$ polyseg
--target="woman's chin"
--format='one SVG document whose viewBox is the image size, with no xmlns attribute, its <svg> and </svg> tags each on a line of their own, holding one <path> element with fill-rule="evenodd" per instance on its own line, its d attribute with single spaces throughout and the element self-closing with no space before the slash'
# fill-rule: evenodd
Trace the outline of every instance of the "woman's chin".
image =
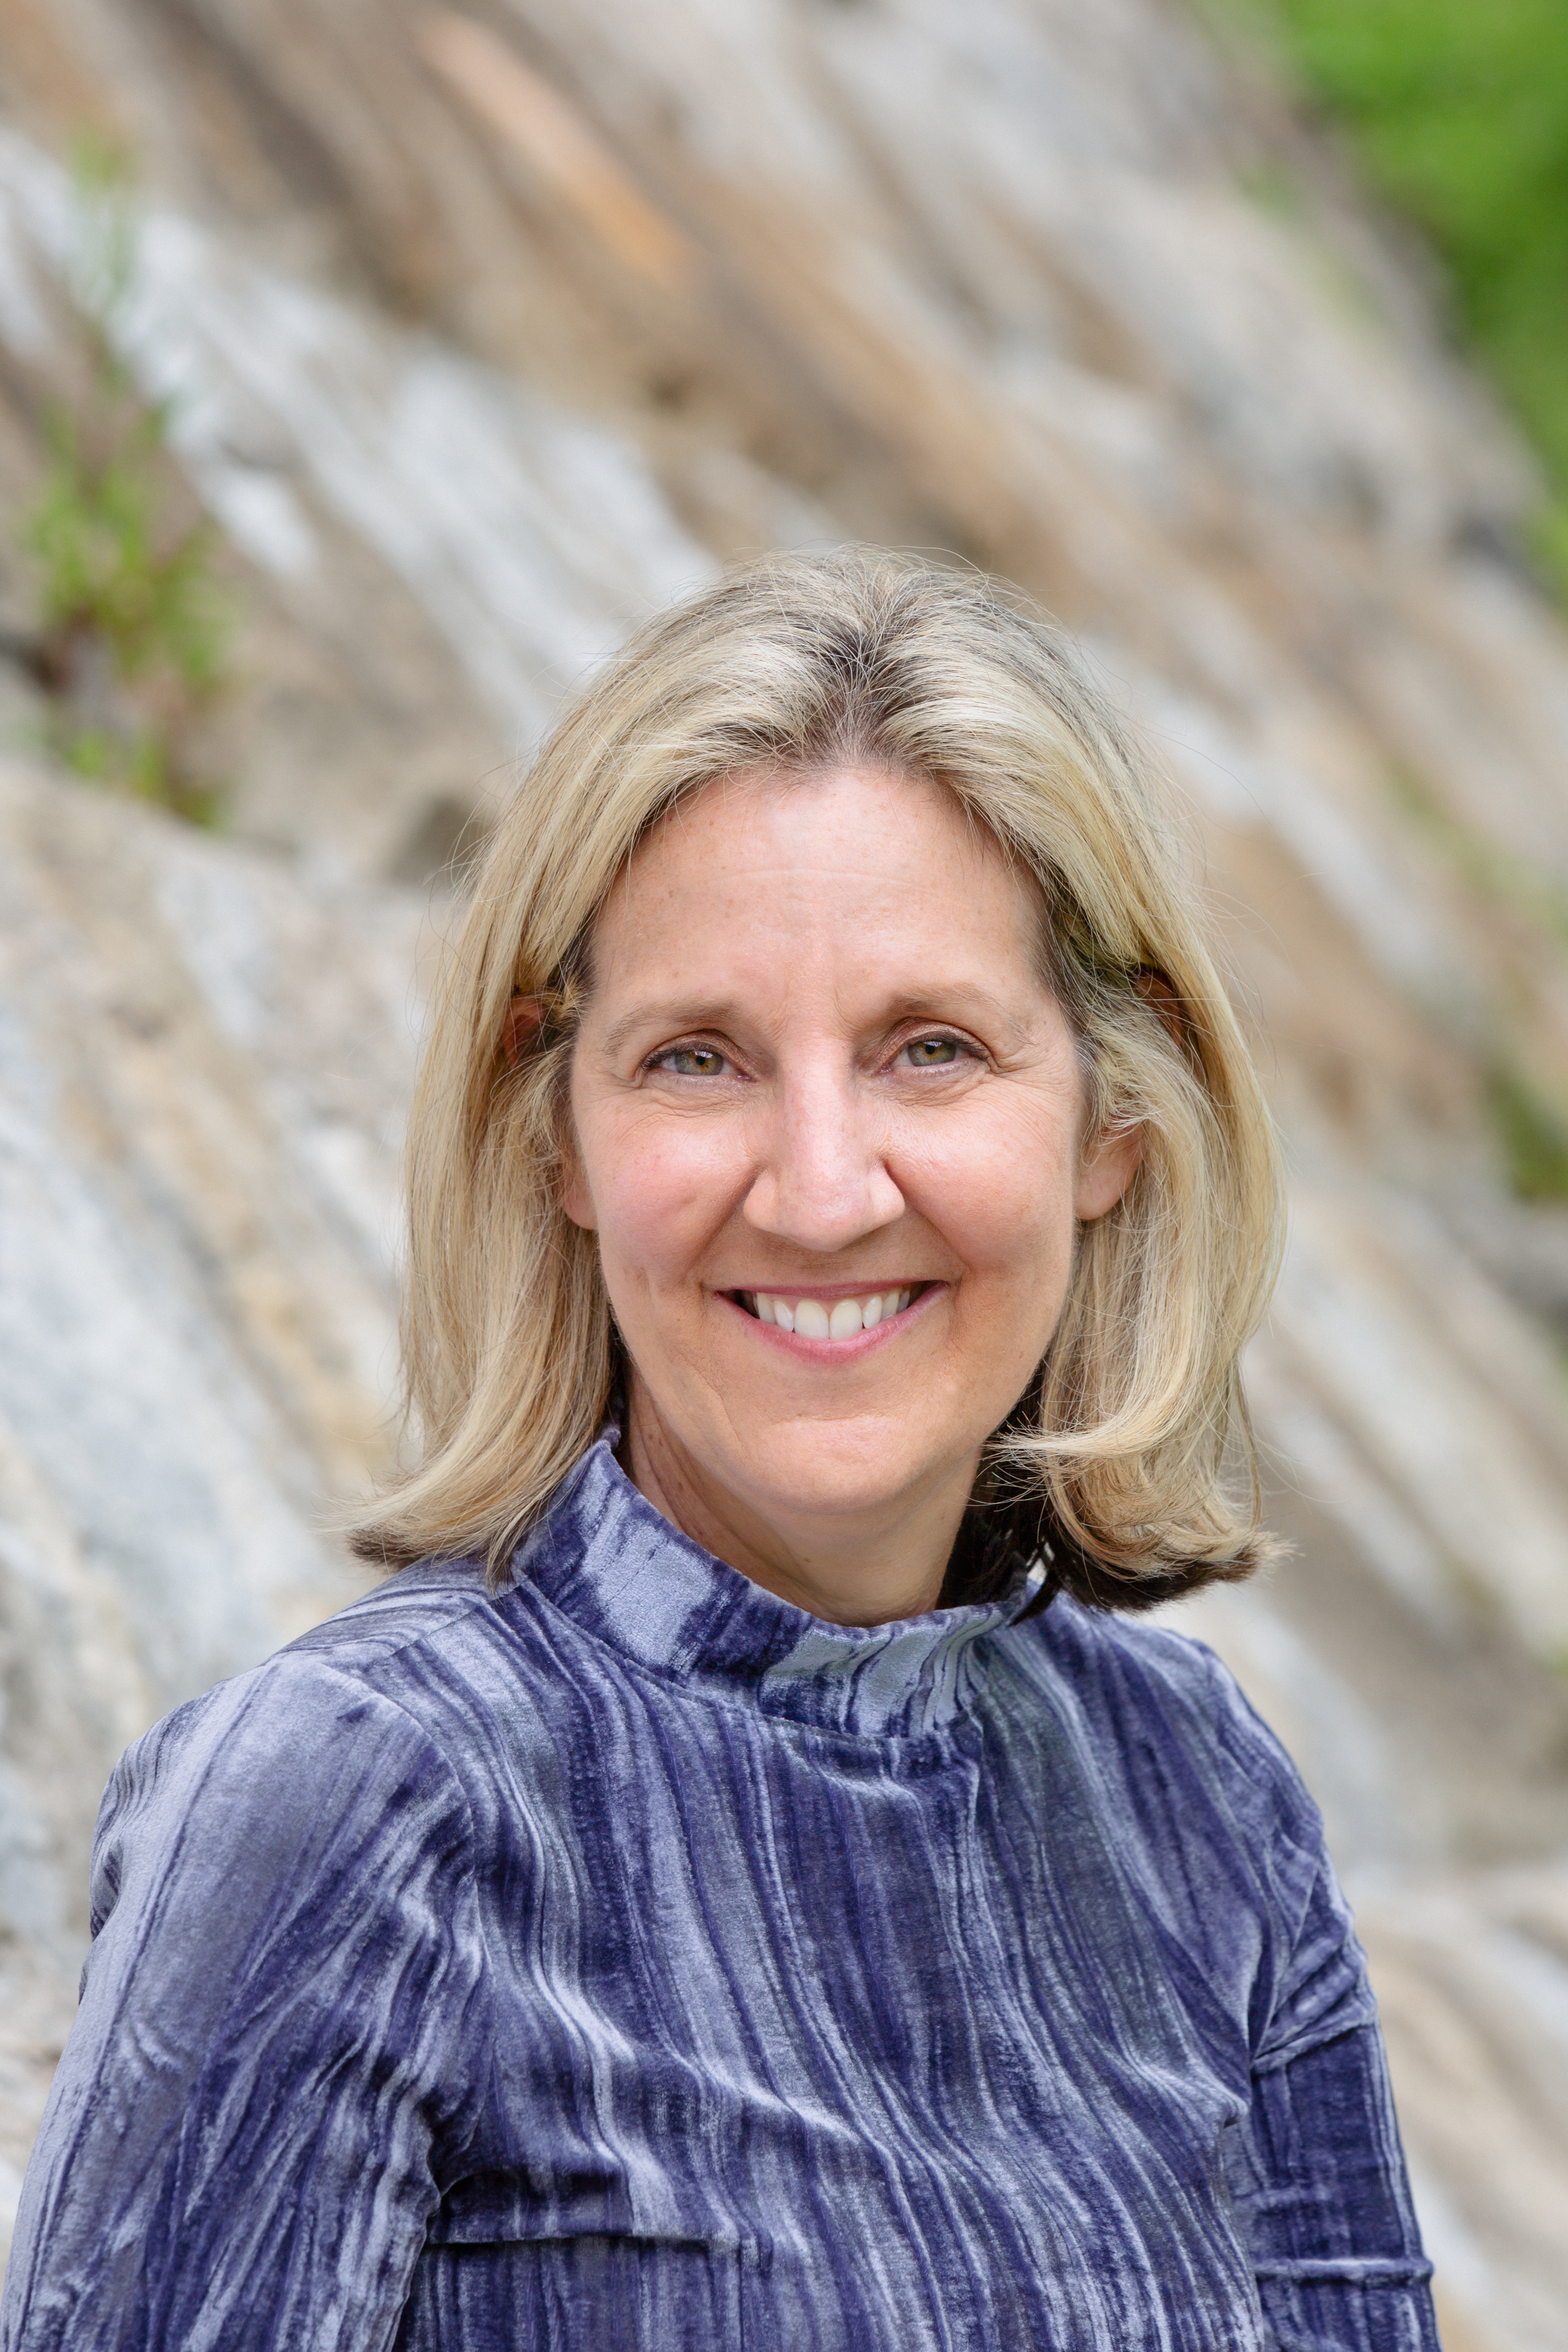
<svg viewBox="0 0 1568 2352">
<path fill-rule="evenodd" d="M 770 1428 L 737 1433 L 728 1446 L 731 1488 L 737 1500 L 766 1523 L 780 1526 L 824 1522 L 845 1527 L 858 1520 L 873 1525 L 925 1493 L 954 1470 L 949 1446 L 928 1449 L 904 1443 L 868 1448 L 847 1433 L 842 1439 L 827 1433 L 794 1438 L 775 1423 Z"/>
</svg>

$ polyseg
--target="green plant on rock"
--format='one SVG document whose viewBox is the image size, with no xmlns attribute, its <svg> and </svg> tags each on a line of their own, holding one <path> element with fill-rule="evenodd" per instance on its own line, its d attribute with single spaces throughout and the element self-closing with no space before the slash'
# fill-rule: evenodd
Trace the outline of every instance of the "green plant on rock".
<svg viewBox="0 0 1568 2352">
<path fill-rule="evenodd" d="M 1390 203 L 1425 228 L 1447 266 L 1458 326 L 1535 444 L 1548 478 L 1548 498 L 1531 533 L 1536 560 L 1563 597 L 1568 599 L 1568 12 L 1559 0 L 1205 0 L 1212 15 L 1230 16 L 1273 36 L 1318 96 L 1345 125 L 1372 181 Z"/>
<path fill-rule="evenodd" d="M 1504 1066 L 1492 1072 L 1491 1086 L 1493 1117 L 1513 1192 L 1521 1199 L 1534 1202 L 1562 1202 L 1568 1199 L 1568 1120 L 1514 1070 Z"/>
<path fill-rule="evenodd" d="M 78 772 L 163 804 L 195 823 L 215 823 L 220 801 L 192 751 L 198 727 L 222 688 L 227 625 L 216 575 L 216 535 L 207 519 L 190 516 L 191 498 L 168 454 L 168 408 L 142 398 L 115 352 L 115 331 L 129 282 L 132 246 L 123 180 L 111 163 L 90 152 L 78 161 L 77 190 L 83 233 L 76 280 L 88 352 L 84 389 L 76 403 L 58 405 L 49 422 L 49 472 L 27 521 L 26 540 L 39 575 L 37 627 L 28 649 L 28 665 L 51 698 L 50 735 L 58 751 Z"/>
</svg>

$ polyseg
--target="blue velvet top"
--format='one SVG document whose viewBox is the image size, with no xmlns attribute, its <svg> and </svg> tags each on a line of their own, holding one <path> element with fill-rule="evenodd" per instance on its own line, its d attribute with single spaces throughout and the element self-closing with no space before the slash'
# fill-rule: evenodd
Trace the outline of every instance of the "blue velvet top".
<svg viewBox="0 0 1568 2352">
<path fill-rule="evenodd" d="M 867 1631 L 813 1621 L 698 1549 L 637 1496 L 602 1442 L 573 1475 L 498 1599 L 471 1562 L 405 1571 L 264 1664 L 179 1709 L 127 1753 L 103 1801 L 83 1999 L 27 2178 L 0 2332 L 8 2352 L 1420 2352 L 1436 2343 L 1364 1966 L 1300 1779 L 1212 1654 L 1186 1638 L 1056 1601 L 1023 1619 L 1030 1591 Z"/>
</svg>

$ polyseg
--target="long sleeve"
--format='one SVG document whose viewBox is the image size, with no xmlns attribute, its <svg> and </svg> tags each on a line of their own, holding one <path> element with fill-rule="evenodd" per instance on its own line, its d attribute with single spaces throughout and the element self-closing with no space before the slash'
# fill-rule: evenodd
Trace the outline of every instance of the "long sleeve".
<svg viewBox="0 0 1568 2352">
<path fill-rule="evenodd" d="M 401 1706 L 315 1657 L 286 1655 L 173 1716 L 123 1759 L 103 1802 L 94 1855 L 95 1935 L 81 2000 L 26 2181 L 0 2326 L 3 2352 L 382 2352 L 393 2342 L 416 2258 L 439 2196 L 438 2151 L 460 2144 L 465 2118 L 449 2111 L 453 2042 L 477 2031 L 478 1931 L 464 1794 L 434 1746 Z"/>
<path fill-rule="evenodd" d="M 1250 2116 L 1227 2153 L 1227 2174 L 1247 2239 L 1263 2309 L 1279 2352 L 1438 2352 L 1428 2281 L 1432 2269 L 1421 2248 L 1374 2009 L 1347 1908 L 1325 1858 L 1301 1925 L 1284 1986 L 1255 2057 Z"/>
</svg>

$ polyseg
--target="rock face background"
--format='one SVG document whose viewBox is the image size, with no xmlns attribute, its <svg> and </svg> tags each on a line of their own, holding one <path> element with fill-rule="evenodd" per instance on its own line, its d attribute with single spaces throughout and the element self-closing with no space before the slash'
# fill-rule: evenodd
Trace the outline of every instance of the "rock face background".
<svg viewBox="0 0 1568 2352">
<path fill-rule="evenodd" d="M 42 476 L 48 404 L 80 375 L 80 202 L 60 158 L 85 128 L 132 152 L 143 201 L 118 340 L 224 541 L 238 682 L 211 728 L 232 815 L 219 839 L 65 778 L 39 753 L 44 706 L 18 662 L 0 669 L 0 1897 L 7 1996 L 0 2041 L 0 2185 L 14 2190 L 70 2007 L 92 1810 L 119 1748 L 167 1706 L 260 1655 L 355 1589 L 322 1513 L 385 1459 L 392 1439 L 396 1151 L 425 980 L 450 908 L 452 851 L 477 837 L 557 694 L 640 615 L 739 553 L 858 537 L 943 550 L 1011 576 L 1067 620 L 1155 734 L 1191 812 L 1208 889 L 1270 1076 L 1296 1178 L 1293 1245 L 1252 1384 L 1292 1564 L 1186 1608 L 1294 1747 L 1324 1805 L 1373 1957 L 1452 2352 L 1544 2352 L 1568 2344 L 1568 1222 L 1510 1192 L 1498 1100 L 1568 1101 L 1568 637 L 1509 552 L 1532 489 L 1527 461 L 1436 336 L 1424 272 L 1265 81 L 1165 0 L 495 0 L 461 14 L 374 0 L 0 0 L 0 632 L 25 636 L 35 594 L 18 534 Z"/>
</svg>

